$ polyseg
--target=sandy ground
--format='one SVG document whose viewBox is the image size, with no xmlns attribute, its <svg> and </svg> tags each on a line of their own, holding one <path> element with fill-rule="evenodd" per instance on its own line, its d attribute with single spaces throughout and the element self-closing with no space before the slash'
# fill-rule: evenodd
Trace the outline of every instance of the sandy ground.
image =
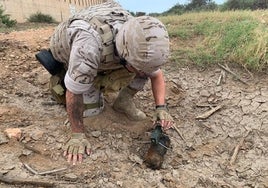
<svg viewBox="0 0 268 188">
<path fill-rule="evenodd" d="M 115 112 L 110 107 L 112 101 L 107 99 L 105 110 L 101 115 L 85 120 L 88 139 L 92 145 L 93 151 L 92 155 L 85 158 L 83 164 L 75 166 L 69 165 L 62 156 L 62 147 L 69 136 L 69 127 L 64 124 L 67 116 L 64 106 L 53 104 L 48 88 L 48 81 L 50 76 L 36 60 L 34 56 L 40 49 L 48 47 L 49 37 L 53 33 L 54 26 L 0 34 L 0 149 L 1 153 L 0 162 L 0 187 L 112 187 L 166 187 L 170 188 L 177 187 L 222 187 L 227 188 L 236 187 L 263 188 L 268 186 L 268 76 L 263 74 L 251 74 L 245 70 L 235 67 L 229 68 L 242 78 L 247 84 L 242 83 L 227 72 L 218 67 L 211 67 L 203 69 L 190 65 L 181 65 L 171 62 L 164 67 L 167 83 L 169 108 L 181 133 L 182 137 L 174 129 L 167 132 L 171 139 L 171 146 L 166 155 L 161 170 L 153 170 L 146 167 L 143 161 L 144 156 L 149 146 L 149 129 L 154 105 L 149 83 L 135 98 L 135 103 L 147 113 L 148 119 L 142 122 L 132 122 L 122 115 Z M 19 128 L 22 132 L 22 137 L 19 141 L 6 138 L 4 131 L 9 128 Z M 204 117 L 208 111 L 220 107 L 212 114 Z M 176 40 L 172 41 L 173 49 L 180 44 Z M 221 74 L 224 78 L 221 83 L 217 84 Z M 29 170 L 33 168 L 36 172 Z"/>
</svg>

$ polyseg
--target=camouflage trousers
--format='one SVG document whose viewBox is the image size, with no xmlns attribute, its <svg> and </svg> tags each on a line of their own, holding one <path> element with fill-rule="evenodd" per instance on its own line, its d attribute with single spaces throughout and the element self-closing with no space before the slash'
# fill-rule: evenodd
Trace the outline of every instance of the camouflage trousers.
<svg viewBox="0 0 268 188">
<path fill-rule="evenodd" d="M 96 115 L 102 112 L 104 108 L 104 94 L 106 93 L 119 91 L 125 87 L 129 87 L 133 89 L 134 90 L 138 91 L 142 90 L 145 84 L 146 84 L 148 80 L 147 78 L 135 77 L 135 76 L 130 80 L 131 77 L 122 77 L 126 79 L 124 80 L 120 79 L 116 80 L 113 80 L 114 85 L 116 86 L 120 85 L 119 89 L 118 87 L 113 88 L 113 91 L 111 88 L 113 84 L 109 84 L 110 88 L 101 88 L 94 86 L 91 87 L 87 92 L 83 93 L 83 99 L 85 108 L 84 113 L 84 117 L 88 117 Z M 124 84 L 120 84 L 119 82 L 123 83 Z"/>
<path fill-rule="evenodd" d="M 125 69 L 121 69 L 112 71 L 108 74 L 104 75 L 98 75 L 94 81 L 94 83 L 91 88 L 87 91 L 83 93 L 84 112 L 83 115 L 84 117 L 88 117 L 96 115 L 102 112 L 104 108 L 104 94 L 113 92 L 117 92 L 125 87 L 129 87 L 134 90 L 138 91 L 142 90 L 144 86 L 147 82 L 149 78 L 135 76 L 135 74 L 128 73 Z M 66 89 L 63 80 L 65 75 L 62 71 L 60 74 L 55 75 L 50 78 L 50 90 L 54 98 L 58 103 L 62 104 L 66 104 L 65 97 Z"/>
</svg>

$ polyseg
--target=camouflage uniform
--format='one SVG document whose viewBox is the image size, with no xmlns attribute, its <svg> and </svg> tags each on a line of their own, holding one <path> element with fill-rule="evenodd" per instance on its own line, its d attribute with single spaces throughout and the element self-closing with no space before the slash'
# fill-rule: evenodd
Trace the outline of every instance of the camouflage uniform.
<svg viewBox="0 0 268 188">
<path fill-rule="evenodd" d="M 115 54 L 115 37 L 122 25 L 133 17 L 118 4 L 112 1 L 103 4 L 90 7 L 81 11 L 72 17 L 67 21 L 60 24 L 51 38 L 50 45 L 50 49 L 55 59 L 64 64 L 67 71 L 64 80 L 67 89 L 76 94 L 83 94 L 85 104 L 101 104 L 89 109 L 84 112 L 84 116 L 89 116 L 97 114 L 102 111 L 103 105 L 102 100 L 102 94 L 99 89 L 94 83 L 98 75 L 104 75 L 111 70 L 116 70 L 124 68 L 120 63 L 120 59 Z M 141 90 L 147 81 L 147 77 L 135 77 L 128 86 L 136 90 Z"/>
</svg>

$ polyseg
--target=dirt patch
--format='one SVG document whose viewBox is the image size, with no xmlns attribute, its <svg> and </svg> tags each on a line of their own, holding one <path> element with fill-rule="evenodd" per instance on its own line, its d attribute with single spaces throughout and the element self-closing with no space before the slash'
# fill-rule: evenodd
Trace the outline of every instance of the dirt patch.
<svg viewBox="0 0 268 188">
<path fill-rule="evenodd" d="M 245 85 L 226 72 L 225 82 L 216 85 L 223 70 L 218 67 L 211 67 L 203 70 L 190 64 L 181 66 L 171 62 L 164 67 L 167 83 L 169 108 L 184 139 L 181 138 L 175 130 L 168 131 L 171 141 L 172 148 L 168 150 L 162 169 L 155 171 L 147 168 L 143 162 L 143 157 L 149 146 L 149 139 L 148 132 L 151 125 L 150 119 L 154 105 L 149 83 L 145 88 L 135 99 L 136 104 L 145 111 L 149 118 L 142 122 L 131 122 L 121 114 L 114 112 L 110 106 L 111 101 L 107 99 L 104 113 L 91 119 L 86 119 L 87 129 L 87 136 L 93 148 L 92 156 L 87 157 L 82 165 L 70 166 L 62 156 L 62 148 L 69 135 L 69 127 L 64 124 L 67 115 L 64 107 L 50 102 L 52 101 L 48 90 L 48 83 L 49 75 L 35 59 L 34 55 L 42 48 L 47 48 L 54 26 L 49 26 L 43 28 L 0 34 L 0 61 L 1 65 L 0 74 L 0 147 L 2 155 L 0 159 L 0 179 L 7 178 L 11 179 L 10 185 L 2 183 L 0 187 L 21 187 L 21 185 L 15 185 L 15 180 L 26 180 L 32 182 L 46 182 L 55 187 L 261 187 L 268 187 L 268 164 L 267 160 L 268 136 L 268 83 L 267 75 L 255 75 L 251 77 L 247 71 L 233 67 L 230 68 L 249 84 Z M 4 139 L 4 130 L 8 128 L 21 128 L 24 136 L 18 141 Z M 224 106 L 206 118 L 200 120 L 195 118 L 220 105 Z M 230 166 L 230 161 L 236 148 L 241 143 L 234 163 Z M 36 175 L 25 167 L 25 163 L 37 172 Z M 24 184 L 23 187 L 35 187 L 38 185 L 30 185 Z M 50 172 L 54 170 L 58 172 L 43 174 L 38 174 L 42 172 Z M 174 46 L 177 41 L 173 41 Z"/>
</svg>

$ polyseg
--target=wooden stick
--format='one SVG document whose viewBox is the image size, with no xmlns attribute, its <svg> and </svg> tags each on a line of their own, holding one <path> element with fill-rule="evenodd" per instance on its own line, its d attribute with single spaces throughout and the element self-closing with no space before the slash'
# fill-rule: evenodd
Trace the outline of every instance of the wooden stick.
<svg viewBox="0 0 268 188">
<path fill-rule="evenodd" d="M 54 173 L 66 170 L 68 168 L 58 168 L 60 169 L 56 169 L 42 172 L 38 173 L 40 175 L 45 175 Z"/>
<path fill-rule="evenodd" d="M 221 84 L 223 76 L 222 72 L 219 77 L 216 85 L 219 86 Z"/>
<path fill-rule="evenodd" d="M 196 107 L 202 107 L 200 108 L 207 107 L 212 108 L 218 106 L 214 104 L 204 104 L 198 103 L 200 104 L 196 104 Z"/>
<path fill-rule="evenodd" d="M 226 71 L 231 74 L 237 79 L 241 82 L 246 85 L 248 85 L 248 83 L 244 81 L 236 74 L 229 69 L 220 64 L 217 65 L 219 66 Z"/>
<path fill-rule="evenodd" d="M 23 186 L 27 185 L 31 185 L 37 187 L 55 187 L 55 183 L 53 182 L 49 182 L 34 180 L 30 180 L 10 178 L 6 177 L 2 174 L 0 174 L 0 181 L 7 184 L 23 185 Z"/>
<path fill-rule="evenodd" d="M 170 81 L 175 84 L 177 89 L 180 91 L 183 91 L 182 87 L 180 86 L 182 85 L 180 85 L 176 82 L 173 80 Z"/>
<path fill-rule="evenodd" d="M 66 170 L 68 168 L 63 168 L 51 170 L 42 172 L 38 172 L 31 167 L 27 164 L 23 163 L 23 164 L 26 168 L 28 170 L 32 173 L 36 175 L 45 175 L 54 173 Z"/>
<path fill-rule="evenodd" d="M 219 105 L 214 108 L 212 108 L 208 111 L 203 114 L 200 115 L 195 118 L 198 119 L 206 119 L 207 118 L 217 111 L 223 107 L 223 105 Z"/>
<path fill-rule="evenodd" d="M 38 172 L 32 168 L 27 164 L 23 163 L 23 164 L 27 170 L 28 170 L 32 173 L 36 175 L 37 173 L 38 175 Z"/>
<path fill-rule="evenodd" d="M 176 126 L 176 125 L 171 126 L 174 128 L 184 142 L 186 143 L 186 141 L 181 132 Z"/>
<path fill-rule="evenodd" d="M 230 161 L 230 165 L 233 165 L 237 158 L 238 153 L 243 144 L 245 139 L 248 135 L 250 132 L 250 130 L 248 130 L 246 134 L 244 134 L 246 135 L 242 137 L 239 142 L 236 146 L 234 150 L 233 155 L 231 157 Z"/>
</svg>

